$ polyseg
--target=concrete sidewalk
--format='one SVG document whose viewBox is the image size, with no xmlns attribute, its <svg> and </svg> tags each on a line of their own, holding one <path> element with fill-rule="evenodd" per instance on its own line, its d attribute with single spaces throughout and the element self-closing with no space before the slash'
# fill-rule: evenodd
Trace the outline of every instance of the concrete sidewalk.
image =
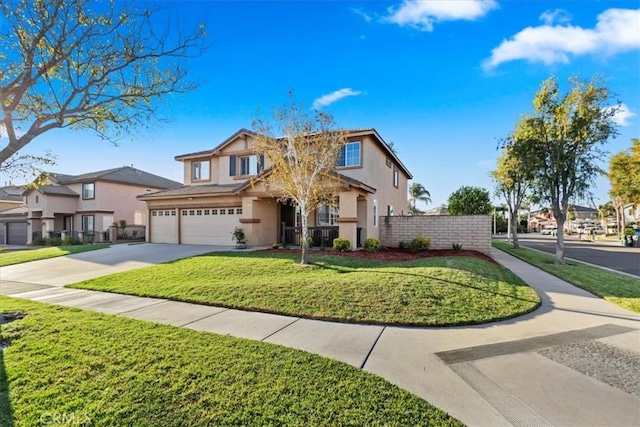
<svg viewBox="0 0 640 427">
<path fill-rule="evenodd" d="M 269 342 L 308 351 L 345 362 L 377 374 L 423 398 L 471 426 L 529 425 L 586 426 L 596 425 L 619 426 L 635 425 L 640 416 L 640 316 L 609 303 L 494 248 L 493 257 L 522 278 L 540 294 L 543 306 L 531 313 L 515 319 L 478 326 L 447 328 L 410 328 L 344 324 L 154 299 L 83 290 L 69 289 L 44 284 L 3 281 L 0 285 L 0 293 L 47 303 L 76 307 L 199 330 Z"/>
</svg>

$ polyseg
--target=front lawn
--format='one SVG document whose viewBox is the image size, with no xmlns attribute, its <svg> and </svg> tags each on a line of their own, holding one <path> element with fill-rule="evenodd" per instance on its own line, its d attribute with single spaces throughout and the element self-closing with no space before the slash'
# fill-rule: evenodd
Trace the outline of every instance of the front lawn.
<svg viewBox="0 0 640 427">
<path fill-rule="evenodd" d="M 4 297 L 0 297 L 0 306 L 3 313 L 22 312 L 25 318 L 0 326 L 2 345 L 10 344 L 0 354 L 0 426 L 66 425 L 141 426 L 273 425 L 338 425 L 457 426 L 462 424 L 413 394 L 400 389 L 381 378 L 345 364 L 301 351 L 274 345 L 107 315 Z"/>
<path fill-rule="evenodd" d="M 53 247 L 14 251 L 8 251 L 0 253 L 0 267 L 51 258 L 95 250 L 109 247 L 109 244 L 87 244 L 85 245 L 80 245 Z"/>
<path fill-rule="evenodd" d="M 483 323 L 524 314 L 536 308 L 540 302 L 538 295 L 507 269 L 483 260 L 467 257 L 440 257 L 401 262 L 384 262 L 333 255 L 315 255 L 311 257 L 312 265 L 303 267 L 298 264 L 299 255 L 273 252 L 254 252 L 250 253 L 213 253 L 90 280 L 71 285 L 71 287 L 153 297 L 311 318 L 366 323 L 436 326 Z"/>
<path fill-rule="evenodd" d="M 619 306 L 640 313 L 640 280 L 600 268 L 584 264 L 576 261 L 572 261 L 563 266 L 553 264 L 555 256 L 525 248 L 515 249 L 506 242 L 494 240 L 493 246 L 527 262 L 555 276 Z"/>
</svg>

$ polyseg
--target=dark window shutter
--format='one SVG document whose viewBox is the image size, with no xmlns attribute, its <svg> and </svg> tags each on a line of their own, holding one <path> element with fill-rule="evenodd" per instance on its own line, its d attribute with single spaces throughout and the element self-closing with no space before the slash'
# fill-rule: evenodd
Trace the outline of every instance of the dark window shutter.
<svg viewBox="0 0 640 427">
<path fill-rule="evenodd" d="M 265 161 L 264 154 L 259 154 L 258 157 L 258 173 L 260 173 L 264 171 L 265 163 L 264 163 Z"/>
<path fill-rule="evenodd" d="M 230 156 L 230 176 L 236 176 L 236 170 L 237 162 L 236 157 L 237 156 L 234 155 Z"/>
</svg>

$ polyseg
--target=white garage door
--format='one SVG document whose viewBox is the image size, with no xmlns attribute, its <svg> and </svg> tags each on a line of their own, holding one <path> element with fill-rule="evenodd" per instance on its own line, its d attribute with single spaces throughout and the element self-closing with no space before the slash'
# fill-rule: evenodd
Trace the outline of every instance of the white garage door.
<svg viewBox="0 0 640 427">
<path fill-rule="evenodd" d="M 232 233 L 235 227 L 240 226 L 241 208 L 203 208 L 201 209 L 185 209 L 181 210 L 180 217 L 181 222 L 180 226 L 181 232 L 181 243 L 187 244 L 228 245 L 236 244 L 232 240 Z"/>
<path fill-rule="evenodd" d="M 177 243 L 177 211 L 174 209 L 170 210 L 151 210 L 150 235 L 150 241 L 153 243 Z"/>
</svg>

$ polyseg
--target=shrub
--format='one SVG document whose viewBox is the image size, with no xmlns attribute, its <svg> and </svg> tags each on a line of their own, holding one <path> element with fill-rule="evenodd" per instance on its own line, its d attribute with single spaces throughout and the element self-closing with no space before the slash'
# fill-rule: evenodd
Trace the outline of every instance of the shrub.
<svg viewBox="0 0 640 427">
<path fill-rule="evenodd" d="M 48 246 L 61 246 L 62 244 L 62 239 L 59 237 L 53 237 L 49 239 L 48 239 L 45 244 Z"/>
<path fill-rule="evenodd" d="M 454 251 L 458 251 L 462 250 L 463 246 L 461 243 L 452 243 L 452 247 Z"/>
<path fill-rule="evenodd" d="M 413 251 L 423 251 L 428 249 L 430 244 L 430 239 L 425 237 L 415 237 L 411 242 L 410 246 Z"/>
<path fill-rule="evenodd" d="M 41 236 L 38 237 L 33 239 L 33 244 L 36 245 L 46 245 L 47 241 L 48 240 Z"/>
<path fill-rule="evenodd" d="M 67 236 L 62 240 L 62 244 L 66 246 L 77 245 L 81 244 L 81 241 L 77 238 L 73 236 Z"/>
<path fill-rule="evenodd" d="M 313 247 L 314 245 L 314 240 L 310 235 L 308 238 L 307 236 L 308 246 L 309 247 Z M 303 246 L 304 238 L 301 237 L 300 240 L 300 246 Z"/>
<path fill-rule="evenodd" d="M 333 240 L 333 249 L 341 252 L 348 251 L 351 249 L 350 241 L 346 238 L 340 238 L 340 237 Z"/>
<path fill-rule="evenodd" d="M 280 245 L 280 243 L 278 242 L 273 242 L 272 244 L 272 248 L 275 249 L 279 249 Z"/>
<path fill-rule="evenodd" d="M 404 241 L 401 240 L 398 245 L 398 246 L 400 249 L 404 249 L 408 248 L 408 244 Z"/>
<path fill-rule="evenodd" d="M 365 241 L 364 245 L 364 249 L 369 252 L 376 252 L 381 249 L 381 243 L 379 239 L 375 238 L 367 238 Z"/>
</svg>

